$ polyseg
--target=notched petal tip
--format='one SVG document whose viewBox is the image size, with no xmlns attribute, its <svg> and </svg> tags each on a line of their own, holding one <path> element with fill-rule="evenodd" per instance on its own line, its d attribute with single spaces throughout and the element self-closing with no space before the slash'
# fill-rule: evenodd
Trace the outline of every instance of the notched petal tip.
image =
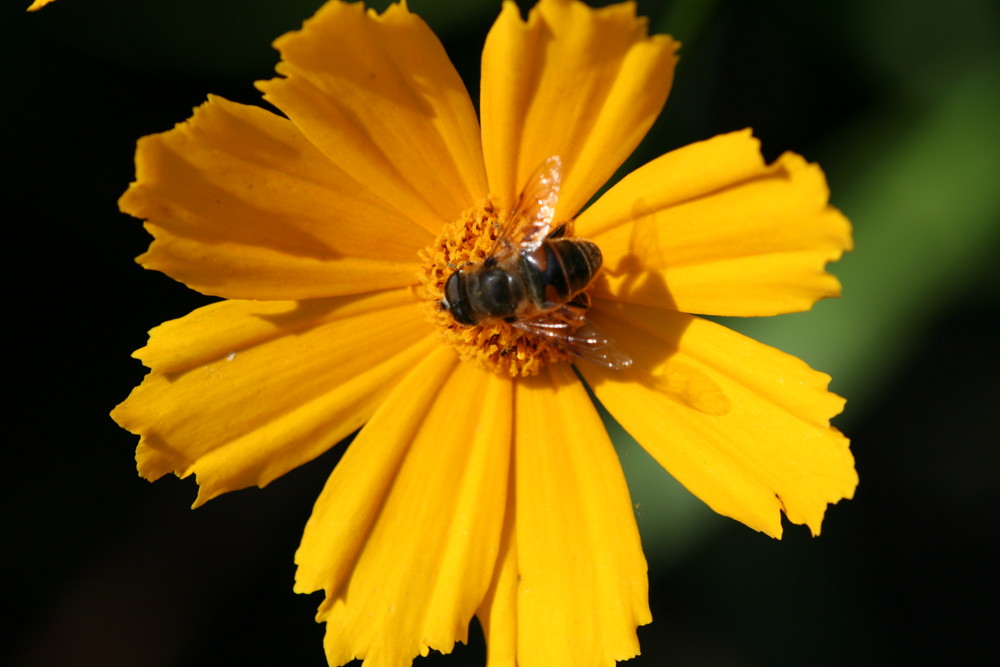
<svg viewBox="0 0 1000 667">
<path fill-rule="evenodd" d="M 496 637 L 497 633 L 516 631 L 517 648 L 523 665 L 610 665 L 635 656 L 639 649 L 635 628 L 651 621 L 647 598 L 646 566 L 625 480 L 613 446 L 592 403 L 578 377 L 565 365 L 555 365 L 536 377 L 518 381 L 516 386 L 515 443 L 516 522 L 509 525 L 511 544 L 516 544 L 516 557 L 510 546 L 501 567 L 510 568 L 516 558 L 517 579 L 502 571 L 490 598 L 487 614 L 492 640 L 512 644 L 510 637 Z M 516 603 L 516 623 L 511 623 L 509 603 L 513 596 Z"/>
<path fill-rule="evenodd" d="M 143 220 L 154 241 L 138 262 L 146 268 L 160 271 L 203 293 L 227 298 L 271 300 L 322 298 L 412 284 L 418 266 L 417 251 L 429 241 L 429 233 L 360 185 L 356 178 L 334 165 L 288 120 L 258 107 L 238 104 L 214 96 L 195 109 L 192 117 L 168 131 L 140 139 L 136 153 L 136 180 L 120 198 L 120 210 Z"/>
<path fill-rule="evenodd" d="M 679 481 L 714 510 L 769 535 L 780 538 L 782 510 L 792 523 L 807 525 L 816 535 L 828 505 L 852 496 L 858 480 L 848 441 L 829 421 L 844 408 L 844 400 L 828 391 L 829 375 L 814 371 L 799 359 L 703 319 L 661 309 L 597 301 L 591 314 L 635 359 L 635 369 L 620 374 L 585 365 L 579 369 L 610 413 Z M 643 376 L 640 369 L 663 369 L 659 375 Z"/>
<path fill-rule="evenodd" d="M 683 147 L 648 163 L 623 179 L 578 218 L 576 232 L 598 243 L 605 257 L 607 281 L 599 285 L 594 295 L 609 299 L 700 314 L 738 316 L 764 316 L 808 310 L 818 299 L 839 295 L 840 283 L 825 267 L 851 248 L 851 226 L 845 217 L 829 204 L 829 192 L 822 169 L 789 152 L 768 166 L 763 162 L 758 142 L 747 129 Z"/>
<path fill-rule="evenodd" d="M 361 3 L 329 2 L 300 28 L 274 41 L 281 54 L 277 78 L 256 83 L 266 99 L 280 109 L 329 160 L 357 179 L 359 187 L 381 197 L 389 206 L 435 234 L 443 223 L 453 220 L 471 203 L 487 194 L 478 119 L 466 89 L 436 36 L 421 18 L 402 5 L 393 5 L 381 14 L 364 11 Z"/>
<path fill-rule="evenodd" d="M 303 302 L 221 301 L 153 329 L 149 344 L 135 355 L 153 369 L 111 415 L 124 429 L 141 436 L 136 455 L 139 475 L 152 480 L 171 472 L 182 478 L 194 474 L 200 487 L 196 506 L 227 491 L 254 486 L 263 487 L 286 472 L 322 454 L 366 422 L 392 386 L 392 379 L 439 346 L 408 290 L 393 290 L 370 295 Z"/>
<path fill-rule="evenodd" d="M 325 646 L 330 664 L 339 665 L 357 656 L 376 664 L 403 665 L 431 648 L 446 653 L 466 638 L 468 624 L 487 589 L 496 561 L 506 501 L 512 417 L 511 381 L 460 362 L 450 350 L 440 346 L 404 376 L 346 452 L 317 501 L 296 556 L 296 591 L 324 590 L 326 595 L 316 619 L 327 624 Z"/>
<path fill-rule="evenodd" d="M 531 9 L 525 21 L 513 3 L 506 4 L 487 39 L 484 50 L 481 98 L 484 149 L 491 191 L 503 207 L 511 206 L 528 176 L 546 159 L 554 154 L 563 157 L 565 181 L 558 209 L 560 217 L 572 217 L 633 151 L 661 110 L 672 84 L 677 42 L 665 35 L 649 37 L 647 20 L 636 17 L 633 3 L 625 3 L 594 10 L 577 1 L 544 0 Z"/>
</svg>

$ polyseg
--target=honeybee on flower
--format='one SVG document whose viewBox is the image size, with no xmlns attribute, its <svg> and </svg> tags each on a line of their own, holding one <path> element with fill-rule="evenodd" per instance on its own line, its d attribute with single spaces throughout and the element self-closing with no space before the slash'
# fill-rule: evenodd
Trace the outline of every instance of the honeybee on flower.
<svg viewBox="0 0 1000 667">
<path fill-rule="evenodd" d="M 501 227 L 493 249 L 481 263 L 457 268 L 446 281 L 441 306 L 450 313 L 458 324 L 473 326 L 500 319 L 532 336 L 547 339 L 575 356 L 616 369 L 628 368 L 632 360 L 587 320 L 585 314 L 591 306 L 586 291 L 601 268 L 602 256 L 596 244 L 585 240 L 565 237 L 566 223 L 552 228 L 560 181 L 560 159 L 555 155 L 546 160 L 529 182 L 519 198 L 517 207 Z"/>
</svg>

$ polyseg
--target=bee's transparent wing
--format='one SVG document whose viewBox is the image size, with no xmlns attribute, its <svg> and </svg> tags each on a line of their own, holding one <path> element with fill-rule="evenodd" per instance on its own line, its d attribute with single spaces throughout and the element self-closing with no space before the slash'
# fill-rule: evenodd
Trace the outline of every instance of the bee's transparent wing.
<svg viewBox="0 0 1000 667">
<path fill-rule="evenodd" d="M 528 180 L 519 198 L 514 210 L 505 223 L 490 253 L 494 255 L 503 247 L 530 252 L 537 249 L 548 236 L 552 226 L 561 186 L 561 157 L 552 155 L 544 161 Z"/>
<path fill-rule="evenodd" d="M 513 326 L 532 335 L 544 337 L 571 354 L 596 364 L 615 370 L 622 370 L 631 366 L 633 362 L 630 356 L 625 352 L 609 337 L 598 329 L 592 322 L 581 315 L 573 315 L 567 318 L 568 309 L 563 309 L 559 316 L 547 316 L 514 322 Z"/>
<path fill-rule="evenodd" d="M 551 156 L 543 162 L 527 181 L 516 208 L 516 216 L 523 219 L 517 243 L 521 249 L 529 252 L 538 248 L 550 233 L 561 188 L 561 157 Z"/>
</svg>

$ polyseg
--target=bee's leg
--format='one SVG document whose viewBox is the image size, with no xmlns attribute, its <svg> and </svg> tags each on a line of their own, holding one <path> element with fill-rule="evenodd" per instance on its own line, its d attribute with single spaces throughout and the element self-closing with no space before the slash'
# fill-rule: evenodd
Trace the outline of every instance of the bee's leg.
<svg viewBox="0 0 1000 667">
<path fill-rule="evenodd" d="M 563 223 L 554 228 L 547 238 L 551 239 L 555 238 L 559 238 L 564 236 L 566 232 L 566 225 L 567 224 Z"/>
<path fill-rule="evenodd" d="M 584 292 L 576 295 L 573 299 L 566 303 L 566 306 L 572 309 L 581 309 L 584 311 L 588 310 L 591 306 L 591 301 L 588 293 Z"/>
</svg>

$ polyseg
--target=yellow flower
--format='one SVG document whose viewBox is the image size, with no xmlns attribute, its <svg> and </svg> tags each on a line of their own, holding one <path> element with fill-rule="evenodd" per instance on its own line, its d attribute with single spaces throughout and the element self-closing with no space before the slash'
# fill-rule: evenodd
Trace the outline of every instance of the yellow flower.
<svg viewBox="0 0 1000 667">
<path fill-rule="evenodd" d="M 403 665 L 431 649 L 448 653 L 477 615 L 485 629 L 491 665 L 608 665 L 639 653 L 635 627 L 648 622 L 646 568 L 620 463 L 580 377 L 617 420 L 672 474 L 714 509 L 778 538 L 782 513 L 818 534 L 826 505 L 851 496 L 857 481 L 847 440 L 828 424 L 844 402 L 825 390 L 829 378 L 794 358 L 688 313 L 747 316 L 803 310 L 840 289 L 823 267 L 850 246 L 850 224 L 830 206 L 821 170 L 791 153 L 766 166 L 749 131 L 727 134 L 671 152 L 637 170 L 580 212 L 644 136 L 664 103 L 671 84 L 677 45 L 669 36 L 650 36 L 631 3 L 594 10 L 572 0 L 541 0 L 525 21 L 507 1 L 483 48 L 481 125 L 458 76 L 430 29 L 402 4 L 377 15 L 355 4 L 330 1 L 299 31 L 278 39 L 280 77 L 258 85 L 284 116 L 212 97 L 186 123 L 138 142 L 136 180 L 121 199 L 121 210 L 144 220 L 155 241 L 139 261 L 204 293 L 226 298 L 152 330 L 148 346 L 135 353 L 151 371 L 112 416 L 141 439 L 136 456 L 142 477 L 197 475 L 198 505 L 228 490 L 266 484 L 360 429 L 316 503 L 297 554 L 296 592 L 325 591 L 317 619 L 327 623 L 325 649 L 331 665 L 366 657 L 366 665 Z M 538 167 L 554 156 L 562 162 L 554 220 L 571 224 L 572 236 L 596 243 L 605 257 L 587 317 L 634 361 L 625 371 L 581 361 L 574 370 L 559 342 L 527 334 L 503 321 L 460 327 L 440 305 L 442 285 L 457 260 L 482 261 Z"/>
</svg>

